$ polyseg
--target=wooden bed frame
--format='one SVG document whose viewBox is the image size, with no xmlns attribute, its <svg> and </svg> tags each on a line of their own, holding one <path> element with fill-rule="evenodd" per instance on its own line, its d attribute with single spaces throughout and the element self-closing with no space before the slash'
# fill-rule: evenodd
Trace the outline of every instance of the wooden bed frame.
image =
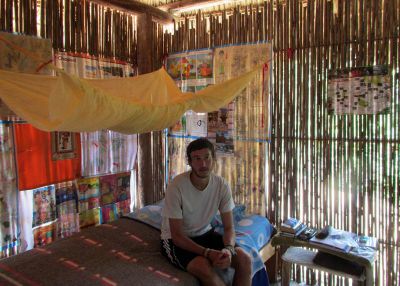
<svg viewBox="0 0 400 286">
<path fill-rule="evenodd" d="M 263 247 L 259 250 L 259 253 L 266 268 L 268 274 L 269 282 L 275 282 L 277 277 L 277 270 L 276 251 L 276 247 L 271 245 L 272 237 L 271 240 Z"/>
<path fill-rule="evenodd" d="M 275 247 L 273 246 L 272 245 L 270 241 L 269 243 L 264 246 L 264 247 L 259 250 L 259 253 L 261 257 L 263 262 L 266 263 L 274 254 L 275 256 Z"/>
</svg>

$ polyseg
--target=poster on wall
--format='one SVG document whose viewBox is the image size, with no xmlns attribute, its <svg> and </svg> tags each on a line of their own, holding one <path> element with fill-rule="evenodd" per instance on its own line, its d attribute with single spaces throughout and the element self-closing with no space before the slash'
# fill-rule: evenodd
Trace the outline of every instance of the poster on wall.
<svg viewBox="0 0 400 286">
<path fill-rule="evenodd" d="M 216 48 L 214 53 L 215 83 L 220 83 L 241 75 L 257 67 L 266 66 L 265 70 L 260 72 L 251 83 L 234 101 L 233 110 L 241 110 L 241 112 L 234 112 L 233 124 L 235 133 L 233 137 L 249 140 L 265 140 L 268 135 L 269 124 L 268 119 L 268 107 L 269 80 L 270 72 L 269 68 L 272 55 L 271 56 L 270 44 L 266 44 L 232 46 L 226 47 Z"/>
<path fill-rule="evenodd" d="M 119 217 L 120 217 L 127 214 L 131 212 L 130 206 L 131 200 L 129 199 L 126 200 L 117 202 L 115 205 L 116 205 L 116 211 Z"/>
<path fill-rule="evenodd" d="M 91 226 L 100 224 L 101 222 L 101 210 L 98 206 L 97 208 L 93 208 L 79 213 L 79 222 L 80 228 L 83 228 Z"/>
<path fill-rule="evenodd" d="M 170 55 L 166 60 L 166 69 L 169 75 L 176 81 L 189 81 L 186 85 L 201 85 L 213 83 L 213 54 L 212 50 L 200 50 L 196 51 L 193 51 L 175 54 Z"/>
<path fill-rule="evenodd" d="M 168 56 L 168 58 L 166 60 L 166 70 L 173 80 L 177 81 L 181 81 L 181 65 L 180 67 L 181 55 L 179 54 L 175 54 Z"/>
<path fill-rule="evenodd" d="M 59 160 L 72 159 L 77 157 L 76 144 L 75 145 L 76 140 L 75 135 L 76 137 L 76 133 L 63 131 L 64 132 L 51 132 L 51 139 L 52 159 L 55 160 Z"/>
<path fill-rule="evenodd" d="M 98 63 L 100 72 L 100 78 L 104 78 L 123 77 L 131 77 L 134 75 L 134 71 L 131 66 L 127 63 L 122 61 L 112 60 L 103 59 L 99 59 Z"/>
<path fill-rule="evenodd" d="M 181 63 L 181 71 L 182 81 L 186 81 L 191 86 L 195 85 L 195 81 L 194 83 L 191 82 L 196 80 L 197 79 L 196 66 L 197 66 L 196 61 L 196 55 L 197 54 L 193 53 L 182 54 L 180 65 Z"/>
<path fill-rule="evenodd" d="M 53 72 L 46 64 L 52 61 L 52 45 L 50 40 L 26 35 L 20 35 L 4 32 L 0 32 L 0 37 L 6 40 L 4 41 L 0 41 L 0 69 L 15 72 L 32 73 L 36 73 L 49 75 Z M 0 99 L 0 118 L 11 120 L 20 120 L 14 112 Z M 28 57 L 14 46 L 23 47 L 23 49 L 34 53 L 40 60 L 39 62 Z M 13 43 L 14 47 L 7 43 Z"/>
<path fill-rule="evenodd" d="M 166 68 L 168 73 L 175 81 L 182 92 L 191 92 L 195 93 L 214 83 L 213 70 L 213 54 L 212 50 L 200 50 L 170 55 L 166 61 Z M 192 111 L 188 111 L 175 125 L 170 128 L 170 134 L 176 136 L 184 136 L 207 137 L 207 125 L 206 114 L 201 113 L 197 114 Z"/>
<path fill-rule="evenodd" d="M 67 237 L 71 235 L 75 232 L 79 232 L 79 220 L 77 202 L 77 192 L 76 181 L 70 181 L 57 184 L 55 184 L 56 194 L 57 225 L 57 238 L 62 238 Z"/>
<path fill-rule="evenodd" d="M 105 205 L 114 203 L 116 201 L 115 197 L 117 190 L 117 176 L 115 175 L 106 175 L 108 176 L 104 176 L 100 177 L 100 193 L 101 197 L 100 200 L 100 205 L 103 206 Z"/>
<path fill-rule="evenodd" d="M 75 75 L 79 75 L 78 62 L 78 58 L 73 55 L 73 53 L 61 52 L 59 52 L 55 54 L 55 62 L 57 67 L 60 68 L 64 69 L 67 73 Z"/>
<path fill-rule="evenodd" d="M 55 188 L 53 184 L 49 186 L 42 187 L 33 190 L 33 214 L 32 227 L 34 227 L 56 220 L 56 213 L 55 192 Z"/>
<path fill-rule="evenodd" d="M 197 56 L 196 66 L 197 76 L 197 82 L 196 86 L 204 85 L 213 83 L 213 53 L 208 51 L 204 51 L 206 52 L 197 52 L 196 56 Z"/>
<path fill-rule="evenodd" d="M 82 78 L 93 79 L 101 78 L 99 66 L 99 62 L 96 57 L 95 57 L 87 55 L 86 56 L 81 58 L 80 60 L 82 63 L 82 73 Z"/>
<path fill-rule="evenodd" d="M 222 154 L 228 155 L 234 153 L 233 137 L 233 119 L 234 103 L 230 103 L 226 108 L 221 108 L 217 111 L 211 112 L 208 113 L 208 122 L 207 137 L 211 140 L 215 142 L 216 146 L 216 152 Z"/>
<path fill-rule="evenodd" d="M 206 137 L 207 135 L 207 113 L 197 113 L 190 110 L 186 113 L 185 119 L 186 117 L 186 134 L 189 136 L 202 137 Z"/>
<path fill-rule="evenodd" d="M 111 204 L 101 207 L 101 223 L 108 223 L 113 221 L 117 219 L 118 217 L 118 212 L 116 204 Z"/>
<path fill-rule="evenodd" d="M 0 69 L 7 70 L 15 72 L 48 74 L 52 74 L 52 69 L 46 66 L 46 63 L 51 62 L 53 57 L 51 40 L 25 35 L 20 35 L 4 32 L 0 32 L 0 37 L 5 39 L 7 41 L 0 41 Z M 33 52 L 40 61 L 35 60 L 21 52 L 21 50 L 15 47 L 20 47 L 29 52 Z M 12 45 L 7 44 L 12 42 Z"/>
<path fill-rule="evenodd" d="M 126 172 L 124 173 L 114 174 L 100 177 L 100 182 L 101 206 L 123 201 L 130 199 L 130 172 Z"/>
<path fill-rule="evenodd" d="M 131 199 L 130 198 L 130 178 L 131 180 L 130 173 L 129 172 L 123 173 L 117 174 L 117 182 L 116 201 L 119 202 Z"/>
<path fill-rule="evenodd" d="M 390 77 L 387 66 L 379 65 L 376 66 L 349 68 L 328 71 L 328 113 L 337 115 L 350 114 L 383 114 L 388 113 L 390 109 L 391 89 L 391 84 Z"/>
<path fill-rule="evenodd" d="M 34 247 L 41 247 L 49 244 L 53 242 L 56 238 L 56 223 L 54 222 L 35 228 L 33 231 L 34 245 Z"/>
<path fill-rule="evenodd" d="M 63 69 L 67 72 L 74 75 L 78 76 L 82 78 L 92 79 L 120 77 L 130 77 L 134 75 L 134 70 L 129 63 L 123 61 L 113 60 L 102 58 L 95 57 L 87 54 L 66 52 L 56 52 L 55 57 L 56 66 Z"/>
<path fill-rule="evenodd" d="M 100 206 L 100 199 L 99 182 L 99 178 L 97 177 L 94 177 L 90 178 L 84 178 L 80 179 L 77 181 L 78 185 L 78 199 L 79 205 L 78 209 L 80 213 Z"/>
<path fill-rule="evenodd" d="M 170 134 L 176 135 L 179 136 L 184 136 L 186 133 L 186 116 L 182 116 L 181 119 L 176 122 L 169 130 Z"/>
</svg>

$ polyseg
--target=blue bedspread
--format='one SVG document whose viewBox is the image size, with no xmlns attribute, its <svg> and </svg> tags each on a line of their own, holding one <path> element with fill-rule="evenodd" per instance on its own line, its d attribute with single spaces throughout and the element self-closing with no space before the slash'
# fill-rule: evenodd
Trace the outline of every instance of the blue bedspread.
<svg viewBox="0 0 400 286">
<path fill-rule="evenodd" d="M 259 215 L 243 215 L 242 217 L 235 215 L 235 221 L 236 243 L 250 254 L 252 258 L 252 285 L 254 286 L 269 285 L 269 282 L 266 270 L 258 251 L 266 244 L 268 243 L 272 235 L 274 228 L 266 218 Z M 223 232 L 223 225 L 218 215 L 212 223 L 216 231 L 222 234 Z"/>
<path fill-rule="evenodd" d="M 236 235 L 236 243 L 245 250 L 252 256 L 252 275 L 253 279 L 252 284 L 254 286 L 264 286 L 269 285 L 267 273 L 261 258 L 258 252 L 264 245 L 268 243 L 273 233 L 274 228 L 271 224 L 268 219 L 259 215 L 245 215 L 245 207 L 242 205 L 237 205 L 233 211 Z M 129 217 L 140 221 L 160 230 L 162 220 L 161 215 L 162 203 L 153 205 L 149 205 L 127 215 Z M 223 228 L 220 216 L 218 214 L 211 223 L 217 232 L 223 234 Z"/>
</svg>

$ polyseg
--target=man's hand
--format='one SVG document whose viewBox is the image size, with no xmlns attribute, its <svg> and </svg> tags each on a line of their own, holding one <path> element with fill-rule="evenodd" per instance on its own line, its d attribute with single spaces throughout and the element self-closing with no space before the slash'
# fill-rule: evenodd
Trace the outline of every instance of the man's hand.
<svg viewBox="0 0 400 286">
<path fill-rule="evenodd" d="M 208 255 L 208 257 L 210 260 L 213 266 L 218 268 L 223 269 L 228 268 L 231 264 L 231 254 L 228 249 L 223 249 L 220 251 L 211 249 Z"/>
</svg>

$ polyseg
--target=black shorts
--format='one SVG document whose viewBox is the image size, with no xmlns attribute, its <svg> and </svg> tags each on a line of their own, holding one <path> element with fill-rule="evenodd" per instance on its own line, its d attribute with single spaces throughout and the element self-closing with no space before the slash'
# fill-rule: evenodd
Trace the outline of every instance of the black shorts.
<svg viewBox="0 0 400 286">
<path fill-rule="evenodd" d="M 173 243 L 172 239 L 161 240 L 161 251 L 164 256 L 174 265 L 179 268 L 186 270 L 187 266 L 195 257 L 199 256 L 198 254 L 190 252 L 181 248 L 177 246 Z M 223 239 L 221 235 L 216 233 L 213 229 L 200 236 L 194 237 L 190 237 L 191 240 L 204 247 L 212 249 L 220 250 L 224 248 Z"/>
</svg>

